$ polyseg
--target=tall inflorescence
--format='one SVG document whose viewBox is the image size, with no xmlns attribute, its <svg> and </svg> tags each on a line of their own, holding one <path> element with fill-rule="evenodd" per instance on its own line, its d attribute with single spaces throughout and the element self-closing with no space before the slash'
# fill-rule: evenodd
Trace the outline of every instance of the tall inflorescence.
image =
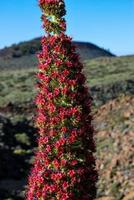
<svg viewBox="0 0 134 200">
<path fill-rule="evenodd" d="M 96 193 L 96 189 L 97 173 L 95 167 L 95 159 L 93 155 L 95 151 L 95 145 L 93 137 L 94 130 L 92 125 L 91 106 L 92 99 L 88 92 L 88 87 L 85 86 L 85 77 L 82 73 L 83 65 L 80 63 L 79 56 L 76 52 L 75 46 L 72 43 L 72 39 L 65 34 L 66 26 L 64 15 L 66 14 L 64 0 L 40 0 L 39 3 L 43 13 L 42 17 L 43 25 L 47 34 L 42 39 L 42 52 L 38 53 L 39 64 L 37 78 L 38 76 L 38 94 L 36 98 L 37 111 L 36 120 L 36 125 L 38 129 L 39 136 L 38 137 L 38 148 L 35 154 L 34 163 L 29 176 L 28 179 L 27 195 L 26 196 L 27 200 L 91 200 L 95 199 Z"/>
</svg>

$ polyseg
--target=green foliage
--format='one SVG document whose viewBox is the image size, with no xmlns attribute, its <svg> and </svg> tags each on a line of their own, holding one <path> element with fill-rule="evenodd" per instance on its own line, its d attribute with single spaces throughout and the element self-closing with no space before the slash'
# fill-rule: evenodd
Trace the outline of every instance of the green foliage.
<svg viewBox="0 0 134 200">
<path fill-rule="evenodd" d="M 132 79 L 133 81 L 134 75 L 134 56 L 125 56 L 123 57 L 106 57 L 98 58 L 90 60 L 85 61 L 85 73 L 88 74 L 87 78 L 87 82 L 90 83 L 91 86 L 101 85 L 105 85 L 105 86 L 109 84 L 121 81 L 128 80 Z"/>
<path fill-rule="evenodd" d="M 28 145 L 29 147 L 30 143 L 29 138 L 26 133 L 18 133 L 14 135 L 16 136 L 15 137 L 17 141 L 17 142 Z"/>
<path fill-rule="evenodd" d="M 36 73 L 34 69 L 30 69 L 24 70 L 26 69 L 23 69 L 19 70 L 11 70 L 7 71 L 3 70 L 0 75 L 0 86 L 1 84 L 0 94 L 1 98 L 0 99 L 0 104 L 1 106 L 10 103 L 8 102 L 17 103 L 21 103 L 28 102 L 32 100 L 33 100 L 35 93 L 33 86 L 35 82 L 35 75 Z"/>
</svg>

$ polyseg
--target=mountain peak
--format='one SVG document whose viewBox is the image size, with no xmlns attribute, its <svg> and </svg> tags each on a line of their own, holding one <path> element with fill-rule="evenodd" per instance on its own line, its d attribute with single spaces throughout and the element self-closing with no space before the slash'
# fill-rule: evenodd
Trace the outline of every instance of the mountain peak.
<svg viewBox="0 0 134 200">
<path fill-rule="evenodd" d="M 6 47 L 0 50 L 0 58 L 18 58 L 26 55 L 29 56 L 35 54 L 36 52 L 41 50 L 41 41 L 40 43 L 41 38 L 40 37 L 28 41 L 22 42 L 18 44 L 13 44 L 12 46 L 8 47 Z M 100 57 L 105 56 L 110 56 L 108 57 L 115 56 L 115 55 L 110 52 L 109 51 L 99 47 L 96 45 L 89 42 L 74 41 L 73 43 L 76 45 L 78 53 L 80 54 L 82 60 L 86 60 L 92 58 Z"/>
</svg>

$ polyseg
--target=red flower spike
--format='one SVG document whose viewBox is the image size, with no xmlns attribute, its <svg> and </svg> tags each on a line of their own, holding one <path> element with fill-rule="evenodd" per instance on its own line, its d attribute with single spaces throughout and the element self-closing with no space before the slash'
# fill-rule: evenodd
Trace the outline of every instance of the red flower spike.
<svg viewBox="0 0 134 200">
<path fill-rule="evenodd" d="M 85 85 L 85 77 L 82 73 L 83 66 L 76 51 L 76 47 L 72 43 L 72 39 L 65 34 L 66 25 L 64 16 L 66 14 L 64 0 L 39 0 L 39 5 L 43 13 L 42 17 L 43 25 L 47 34 L 41 38 L 42 50 L 37 56 L 39 61 L 38 67 L 39 71 L 37 75 L 38 81 L 37 86 L 38 94 L 35 100 L 37 107 L 37 113 L 35 119 L 35 123 L 38 129 L 38 148 L 35 154 L 35 158 L 28 181 L 27 194 L 26 196 L 27 200 L 94 200 L 96 196 L 96 189 L 97 173 L 95 167 L 95 160 L 93 153 L 95 150 L 95 146 L 93 137 L 94 131 L 91 123 L 92 117 L 90 112 L 91 108 L 92 99 L 88 93 L 89 89 Z"/>
</svg>

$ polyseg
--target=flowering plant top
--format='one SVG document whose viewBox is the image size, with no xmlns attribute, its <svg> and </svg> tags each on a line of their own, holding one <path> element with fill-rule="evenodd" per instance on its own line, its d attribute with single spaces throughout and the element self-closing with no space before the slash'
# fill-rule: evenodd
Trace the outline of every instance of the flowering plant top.
<svg viewBox="0 0 134 200">
<path fill-rule="evenodd" d="M 44 27 L 47 33 L 55 34 L 59 34 L 60 32 L 64 32 L 66 29 L 65 19 L 63 17 L 66 13 L 64 1 L 62 0 L 39 0 L 39 4 L 43 12 L 42 19 L 44 23 L 43 22 L 43 27 Z"/>
<path fill-rule="evenodd" d="M 40 5 L 45 4 L 55 3 L 59 3 L 61 1 L 57 0 L 39 0 L 39 3 Z"/>
<path fill-rule="evenodd" d="M 38 81 L 37 85 L 38 93 L 35 100 L 37 107 L 36 119 L 35 124 L 38 129 L 38 149 L 35 155 L 34 166 L 28 179 L 29 188 L 27 194 L 27 200 L 91 200 L 95 199 L 96 193 L 96 187 L 97 173 L 95 167 L 95 159 L 93 155 L 95 151 L 95 144 L 93 136 L 94 129 L 91 123 L 92 117 L 90 113 L 92 99 L 88 93 L 88 87 L 84 86 L 86 78 L 82 72 L 83 66 L 79 59 L 76 49 L 72 42 L 72 39 L 65 34 L 66 26 L 64 16 L 66 12 L 65 9 L 65 5 L 63 0 L 40 0 L 39 3 L 43 13 L 42 15 L 43 27 L 47 33 L 41 40 L 42 46 L 42 51 L 37 54 L 39 60 L 37 77 Z"/>
</svg>

